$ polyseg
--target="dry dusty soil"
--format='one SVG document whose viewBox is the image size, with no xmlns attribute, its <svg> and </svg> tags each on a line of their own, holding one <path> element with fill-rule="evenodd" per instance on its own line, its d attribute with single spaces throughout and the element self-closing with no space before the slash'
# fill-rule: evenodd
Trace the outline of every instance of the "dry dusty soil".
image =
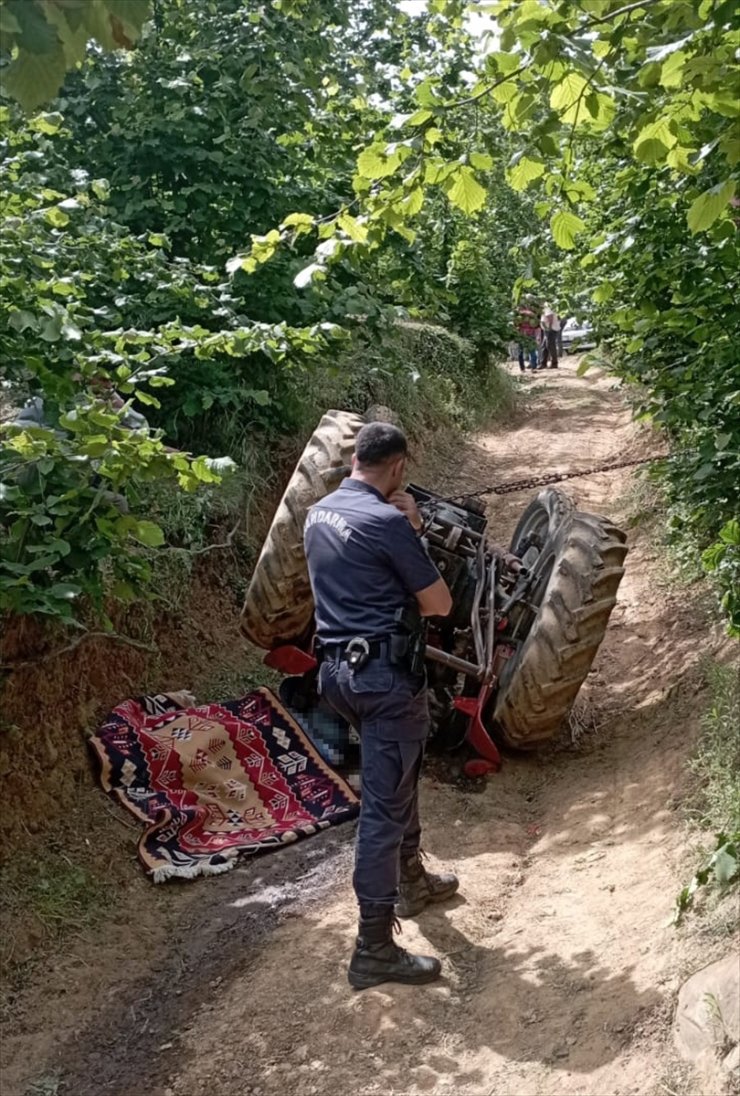
<svg viewBox="0 0 740 1096">
<path fill-rule="evenodd" d="M 446 1094 L 458 1096 L 653 1096 L 699 1092 L 674 1064 L 670 1030 L 677 990 L 691 960 L 691 939 L 669 926 L 672 902 L 687 869 L 681 798 L 700 713 L 706 702 L 697 668 L 701 656 L 722 646 L 690 590 L 669 585 L 653 526 L 632 528 L 627 569 L 605 641 L 579 700 L 576 719 L 562 741 L 538 756 L 509 756 L 501 773 L 473 786 L 423 778 L 424 847 L 461 876 L 461 896 L 404 924 L 402 944 L 441 956 L 445 977 L 421 990 L 393 985 L 354 994 L 344 972 L 353 939 L 355 911 L 350 884 L 353 826 L 347 826 L 210 880 L 154 888 L 141 879 L 132 853 L 136 836 L 123 821 L 94 822 L 114 808 L 93 788 L 81 790 L 90 842 L 110 841 L 109 858 L 118 864 L 117 900 L 105 918 L 35 965 L 5 1003 L 2 1096 L 344 1096 L 348 1094 Z M 620 396 L 599 374 L 578 378 L 571 358 L 560 369 L 523 382 L 536 389 L 524 419 L 508 430 L 480 437 L 448 461 L 438 458 L 433 487 L 457 489 L 648 452 L 660 446 L 635 428 Z M 634 476 L 629 470 L 573 481 L 568 487 L 580 506 L 624 522 Z M 491 502 L 490 513 L 496 538 L 505 542 L 528 496 L 514 495 Z M 711 937 L 702 942 L 701 966 L 729 947 Z"/>
</svg>

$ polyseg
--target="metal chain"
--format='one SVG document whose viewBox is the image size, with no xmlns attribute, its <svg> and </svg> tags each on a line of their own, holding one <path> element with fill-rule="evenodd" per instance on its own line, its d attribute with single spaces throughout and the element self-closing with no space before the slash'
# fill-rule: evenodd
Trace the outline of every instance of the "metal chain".
<svg viewBox="0 0 740 1096">
<path fill-rule="evenodd" d="M 618 461 L 611 461 L 583 470 L 567 472 L 553 472 L 518 480 L 514 480 L 498 484 L 460 492 L 455 495 L 447 496 L 438 501 L 454 502 L 459 499 L 480 497 L 490 495 L 505 495 L 581 477 L 628 467 L 643 465 L 666 459 L 666 455 Z"/>
</svg>

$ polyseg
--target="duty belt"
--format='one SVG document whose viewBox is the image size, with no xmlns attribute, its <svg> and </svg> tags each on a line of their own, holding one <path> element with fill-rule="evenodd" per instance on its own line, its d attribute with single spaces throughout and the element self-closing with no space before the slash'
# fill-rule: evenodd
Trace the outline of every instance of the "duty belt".
<svg viewBox="0 0 740 1096">
<path fill-rule="evenodd" d="M 360 637 L 356 637 L 350 640 L 339 642 L 328 642 L 318 641 L 316 648 L 316 654 L 320 662 L 327 661 L 351 661 L 352 656 L 355 651 L 361 652 L 365 661 L 391 654 L 391 637 L 369 640 Z"/>
</svg>

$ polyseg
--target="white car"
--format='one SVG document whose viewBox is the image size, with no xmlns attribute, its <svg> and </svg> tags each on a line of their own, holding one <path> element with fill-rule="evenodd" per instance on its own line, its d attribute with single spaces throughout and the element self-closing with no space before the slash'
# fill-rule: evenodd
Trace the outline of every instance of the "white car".
<svg viewBox="0 0 740 1096">
<path fill-rule="evenodd" d="M 568 354 L 573 352 L 592 348 L 596 346 L 592 326 L 586 321 L 581 322 L 572 317 L 566 321 L 562 331 L 563 352 Z"/>
</svg>

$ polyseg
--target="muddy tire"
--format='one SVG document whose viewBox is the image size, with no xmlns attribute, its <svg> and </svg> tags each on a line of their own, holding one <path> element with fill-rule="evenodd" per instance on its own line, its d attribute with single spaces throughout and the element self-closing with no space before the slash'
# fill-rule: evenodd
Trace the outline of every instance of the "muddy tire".
<svg viewBox="0 0 740 1096">
<path fill-rule="evenodd" d="M 306 446 L 279 504 L 255 567 L 246 595 L 240 622 L 242 632 L 254 645 L 267 649 L 300 638 L 310 626 L 313 603 L 303 545 L 303 531 L 307 509 L 338 486 L 350 462 L 357 433 L 365 420 L 349 412 L 333 410 L 326 413 Z"/>
<path fill-rule="evenodd" d="M 535 578 L 531 603 L 538 611 L 521 608 L 511 624 L 515 634 L 518 630 L 521 645 L 503 669 L 491 716 L 506 744 L 521 749 L 535 748 L 555 735 L 569 712 L 602 641 L 624 569 L 623 564 L 627 551 L 625 533 L 604 517 L 574 510 L 566 495 L 552 487 L 541 491 L 523 514 L 512 539 L 511 552 L 529 559 Z"/>
</svg>

